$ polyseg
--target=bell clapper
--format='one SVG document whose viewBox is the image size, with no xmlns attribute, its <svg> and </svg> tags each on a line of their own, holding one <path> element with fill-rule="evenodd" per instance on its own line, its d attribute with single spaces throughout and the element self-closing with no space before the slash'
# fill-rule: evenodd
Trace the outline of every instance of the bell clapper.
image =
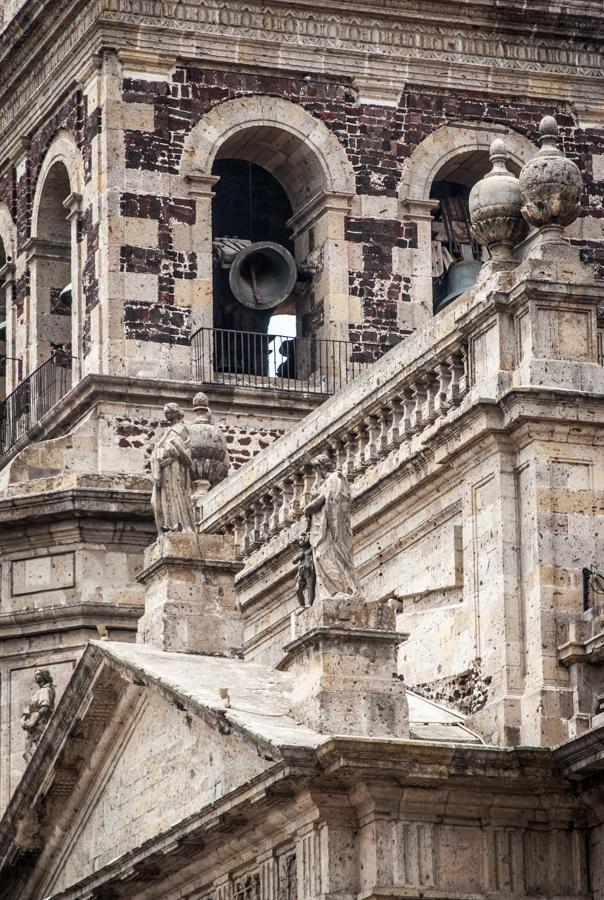
<svg viewBox="0 0 604 900">
<path fill-rule="evenodd" d="M 257 285 L 255 269 L 253 265 L 250 265 L 250 272 L 252 287 L 253 294 L 254 298 L 257 303 L 262 303 L 261 298 L 258 292 Z"/>
</svg>

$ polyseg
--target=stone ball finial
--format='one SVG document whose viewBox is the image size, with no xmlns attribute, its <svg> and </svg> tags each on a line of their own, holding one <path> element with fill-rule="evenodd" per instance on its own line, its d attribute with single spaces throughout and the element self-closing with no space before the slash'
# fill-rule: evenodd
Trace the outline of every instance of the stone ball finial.
<svg viewBox="0 0 604 900">
<path fill-rule="evenodd" d="M 194 410 L 204 409 L 209 410 L 209 404 L 207 395 L 203 392 L 200 391 L 194 395 L 192 405 Z"/>
<path fill-rule="evenodd" d="M 556 147 L 559 136 L 559 128 L 556 120 L 554 116 L 548 115 L 542 118 L 539 125 L 540 140 L 550 140 L 555 137 Z"/>
<path fill-rule="evenodd" d="M 495 138 L 490 146 L 490 158 L 493 168 L 472 189 L 469 202 L 470 217 L 474 236 L 480 243 L 488 248 L 494 259 L 503 259 L 511 257 L 512 248 L 523 239 L 528 229 L 521 212 L 521 197 L 518 179 L 507 168 L 508 152 L 505 143 L 501 138 Z"/>
<path fill-rule="evenodd" d="M 522 213 L 529 224 L 536 228 L 552 227 L 561 232 L 564 227 L 572 223 L 580 214 L 580 200 L 582 189 L 582 177 L 576 164 L 567 158 L 559 147 L 559 128 L 554 116 L 545 116 L 541 121 L 539 126 L 541 150 L 523 167 L 519 177 L 523 204 Z"/>
</svg>

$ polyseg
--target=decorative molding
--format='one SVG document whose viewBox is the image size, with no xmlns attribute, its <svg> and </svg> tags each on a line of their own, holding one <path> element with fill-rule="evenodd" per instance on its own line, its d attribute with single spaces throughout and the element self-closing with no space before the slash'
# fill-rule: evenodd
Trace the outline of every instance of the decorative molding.
<svg viewBox="0 0 604 900">
<path fill-rule="evenodd" d="M 26 254 L 27 263 L 31 263 L 40 259 L 50 260 L 63 259 L 69 259 L 71 252 L 70 244 L 65 242 L 44 240 L 32 237 L 23 245 L 23 250 Z"/>
<path fill-rule="evenodd" d="M 323 215 L 327 212 L 334 212 L 345 216 L 349 214 L 354 195 L 353 193 L 337 191 L 322 191 L 313 197 L 292 216 L 287 222 L 287 227 L 292 230 L 294 239 L 311 226 Z"/>
<path fill-rule="evenodd" d="M 360 105 L 371 105 L 397 108 L 400 104 L 405 85 L 401 79 L 381 79 L 368 76 L 356 76 L 353 80 L 353 85 L 357 92 L 357 100 Z"/>
<path fill-rule="evenodd" d="M 122 76 L 151 81 L 168 81 L 176 63 L 174 59 L 170 60 L 162 59 L 158 51 L 129 50 L 118 50 L 118 57 L 122 66 Z"/>
<path fill-rule="evenodd" d="M 279 4 L 250 3 L 243 6 L 234 0 L 199 0 L 180 3 L 143 0 L 93 0 L 74 15 L 72 5 L 56 14 L 54 34 L 45 23 L 46 51 L 41 54 L 39 26 L 34 22 L 28 35 L 19 34 L 9 27 L 0 38 L 0 62 L 10 56 L 11 79 L 7 81 L 0 116 L 0 134 L 5 131 L 34 94 L 52 76 L 56 79 L 59 66 L 66 57 L 73 58 L 75 46 L 93 31 L 95 24 L 121 26 L 111 41 L 114 46 L 127 41 L 123 26 L 161 30 L 162 43 L 168 53 L 170 30 L 181 43 L 183 32 L 191 35 L 189 55 L 193 58 L 216 59 L 218 37 L 232 46 L 234 41 L 248 45 L 253 60 L 259 45 L 275 45 L 275 67 L 280 65 L 282 47 L 297 48 L 311 63 L 318 50 L 353 57 L 360 53 L 371 54 L 370 65 L 378 68 L 380 64 L 408 66 L 413 61 L 441 66 L 462 65 L 492 69 L 567 75 L 575 81 L 580 77 L 600 81 L 604 76 L 603 54 L 597 42 L 583 39 L 563 40 L 542 36 L 536 41 L 533 34 L 503 36 L 483 25 L 476 31 L 465 31 L 462 24 L 442 25 L 451 17 L 435 17 L 430 21 L 418 21 L 420 7 L 375 14 L 332 12 L 301 6 L 284 8 Z M 47 16 L 48 1 L 40 3 L 40 16 Z M 40 53 L 34 66 L 29 62 L 34 53 Z M 156 54 L 152 54 L 158 65 L 163 66 Z M 17 37 L 21 38 L 21 46 L 15 46 Z M 55 39 L 60 28 L 60 40 Z"/>
</svg>

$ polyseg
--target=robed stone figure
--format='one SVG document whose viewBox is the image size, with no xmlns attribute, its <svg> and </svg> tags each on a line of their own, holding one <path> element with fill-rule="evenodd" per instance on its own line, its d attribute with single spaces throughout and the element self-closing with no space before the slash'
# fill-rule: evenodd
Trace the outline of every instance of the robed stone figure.
<svg viewBox="0 0 604 900">
<path fill-rule="evenodd" d="M 346 596 L 362 597 L 362 591 L 353 557 L 351 517 L 351 491 L 347 477 L 325 454 L 315 460 L 314 465 L 318 472 L 320 481 L 316 493 L 306 507 L 305 512 L 309 527 L 309 539 L 312 550 L 315 573 L 314 599 L 321 601 L 330 598 Z"/>
<path fill-rule="evenodd" d="M 26 747 L 23 755 L 26 760 L 30 760 L 52 714 L 55 704 L 55 690 L 52 677 L 47 669 L 35 669 L 34 677 L 37 687 L 24 709 L 21 718 L 21 725 L 27 734 Z"/>
<path fill-rule="evenodd" d="M 151 459 L 151 472 L 153 480 L 152 504 L 158 533 L 181 531 L 195 531 L 195 525 L 192 501 L 192 483 L 191 436 L 189 430 L 183 421 L 184 415 L 177 403 L 168 403 L 164 408 L 164 414 L 169 426 L 154 447 Z"/>
</svg>

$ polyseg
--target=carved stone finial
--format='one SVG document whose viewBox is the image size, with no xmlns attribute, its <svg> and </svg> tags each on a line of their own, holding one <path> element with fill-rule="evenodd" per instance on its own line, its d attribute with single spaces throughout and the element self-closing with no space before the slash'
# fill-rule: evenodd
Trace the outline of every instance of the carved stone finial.
<svg viewBox="0 0 604 900">
<path fill-rule="evenodd" d="M 153 448 L 151 459 L 151 469 L 153 484 L 152 502 L 158 534 L 183 531 L 195 532 L 195 525 L 192 500 L 191 457 L 191 435 L 189 429 L 184 423 L 184 415 L 177 403 L 168 403 L 164 408 L 164 413 L 168 426 Z"/>
<path fill-rule="evenodd" d="M 488 248 L 494 259 L 507 259 L 511 257 L 512 248 L 524 238 L 528 229 L 521 212 L 522 203 L 519 181 L 507 168 L 508 151 L 502 138 L 497 138 L 491 143 L 490 154 L 493 169 L 473 187 L 470 195 L 469 206 L 473 234 L 480 243 Z"/>
<path fill-rule="evenodd" d="M 196 494 L 202 493 L 222 481 L 229 474 L 230 464 L 228 449 L 225 436 L 219 426 L 214 424 L 206 393 L 198 392 L 193 399 L 193 408 L 196 414 L 195 418 L 190 426 L 191 438 L 191 450 L 193 479 Z"/>
<path fill-rule="evenodd" d="M 30 760 L 52 714 L 55 704 L 55 690 L 52 677 L 47 669 L 36 669 L 34 676 L 38 689 L 34 691 L 29 701 L 24 708 L 21 718 L 21 725 L 27 734 L 26 747 L 23 755 L 26 760 Z"/>
<path fill-rule="evenodd" d="M 582 189 L 582 180 L 580 172 L 576 164 L 567 158 L 559 147 L 559 129 L 554 116 L 544 116 L 539 125 L 541 150 L 522 168 L 519 179 L 523 204 L 522 213 L 529 224 L 537 228 L 552 227 L 561 232 L 564 227 L 572 223 L 580 213 L 580 200 Z"/>
</svg>

